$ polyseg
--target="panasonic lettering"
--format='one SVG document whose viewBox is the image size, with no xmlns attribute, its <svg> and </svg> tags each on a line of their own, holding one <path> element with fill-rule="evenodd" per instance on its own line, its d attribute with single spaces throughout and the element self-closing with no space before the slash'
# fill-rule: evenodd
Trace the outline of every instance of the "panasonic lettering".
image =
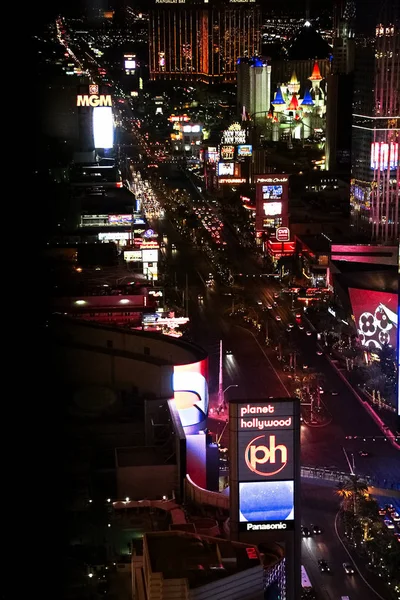
<svg viewBox="0 0 400 600">
<path fill-rule="evenodd" d="M 92 107 L 103 106 L 107 106 L 112 107 L 112 100 L 111 95 L 77 95 L 77 106 L 88 106 Z"/>
<path fill-rule="evenodd" d="M 277 523 L 257 524 L 247 523 L 247 531 L 273 530 L 283 530 L 287 528 L 286 524 L 282 522 Z"/>
</svg>

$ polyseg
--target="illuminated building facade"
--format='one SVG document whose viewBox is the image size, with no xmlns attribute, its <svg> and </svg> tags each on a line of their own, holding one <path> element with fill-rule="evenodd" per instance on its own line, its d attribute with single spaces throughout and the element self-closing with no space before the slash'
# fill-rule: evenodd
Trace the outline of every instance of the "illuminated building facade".
<svg viewBox="0 0 400 600">
<path fill-rule="evenodd" d="M 260 32 L 261 24 L 261 11 L 254 1 L 215 0 L 156 0 L 149 15 L 149 55 L 150 78 L 154 80 L 184 79 L 185 81 L 222 82 L 236 81 L 236 65 L 239 57 L 258 54 L 261 44 Z"/>
<path fill-rule="evenodd" d="M 273 141 L 285 141 L 289 142 L 293 139 L 309 139 L 322 142 L 325 134 L 326 95 L 324 85 L 324 78 L 321 74 L 317 61 L 315 61 L 311 74 L 308 78 L 309 82 L 302 84 L 294 71 L 290 80 L 277 87 L 271 104 L 273 109 L 267 114 L 267 137 Z"/>
<path fill-rule="evenodd" d="M 338 0 L 335 13 L 333 48 L 333 57 L 331 71 L 326 77 L 327 87 L 326 134 L 326 145 L 325 150 L 327 170 L 339 173 L 349 181 L 351 168 L 351 141 L 352 107 L 355 47 L 354 30 L 355 9 L 354 2 L 349 1 L 345 2 Z"/>
<path fill-rule="evenodd" d="M 238 114 L 244 116 L 249 115 L 254 122 L 264 121 L 269 111 L 271 99 L 271 67 L 267 60 L 260 57 L 256 56 L 251 58 L 239 58 L 237 66 L 237 96 Z"/>
<path fill-rule="evenodd" d="M 355 93 L 353 107 L 352 175 L 351 200 L 352 214 L 356 230 L 370 233 L 373 241 L 387 243 L 397 240 L 399 235 L 399 157 L 398 153 L 400 117 L 400 51 L 399 10 L 396 3 L 384 2 L 377 16 L 374 44 L 356 49 Z"/>
</svg>

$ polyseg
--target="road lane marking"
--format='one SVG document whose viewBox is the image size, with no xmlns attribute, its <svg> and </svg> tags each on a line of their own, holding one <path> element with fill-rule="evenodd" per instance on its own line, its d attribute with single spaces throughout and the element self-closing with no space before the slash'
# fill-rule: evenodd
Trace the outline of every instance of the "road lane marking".
<svg viewBox="0 0 400 600">
<path fill-rule="evenodd" d="M 239 325 L 235 325 L 238 327 L 251 334 L 258 345 L 261 351 L 267 360 L 270 366 L 274 372 L 277 378 L 280 382 L 288 397 L 292 397 L 282 380 L 278 373 L 274 367 L 271 361 L 267 355 L 256 337 L 253 332 Z"/>
</svg>

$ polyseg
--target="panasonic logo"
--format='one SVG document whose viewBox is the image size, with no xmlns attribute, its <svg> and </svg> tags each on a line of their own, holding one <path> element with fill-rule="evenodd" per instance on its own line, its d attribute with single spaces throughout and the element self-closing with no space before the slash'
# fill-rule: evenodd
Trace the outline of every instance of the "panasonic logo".
<svg viewBox="0 0 400 600">
<path fill-rule="evenodd" d="M 281 522 L 277 523 L 265 524 L 257 524 L 247 523 L 247 531 L 252 531 L 273 530 L 284 530 L 288 527 L 285 523 Z"/>
</svg>

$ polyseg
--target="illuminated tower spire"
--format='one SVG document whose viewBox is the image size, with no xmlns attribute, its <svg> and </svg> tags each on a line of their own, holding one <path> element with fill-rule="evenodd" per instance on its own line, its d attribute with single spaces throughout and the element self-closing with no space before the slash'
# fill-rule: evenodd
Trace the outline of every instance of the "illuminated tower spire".
<svg viewBox="0 0 400 600">
<path fill-rule="evenodd" d="M 294 70 L 293 72 L 290 81 L 287 87 L 290 93 L 292 94 L 296 94 L 299 92 L 300 86 L 300 82 L 299 82 L 296 74 Z"/>
</svg>

